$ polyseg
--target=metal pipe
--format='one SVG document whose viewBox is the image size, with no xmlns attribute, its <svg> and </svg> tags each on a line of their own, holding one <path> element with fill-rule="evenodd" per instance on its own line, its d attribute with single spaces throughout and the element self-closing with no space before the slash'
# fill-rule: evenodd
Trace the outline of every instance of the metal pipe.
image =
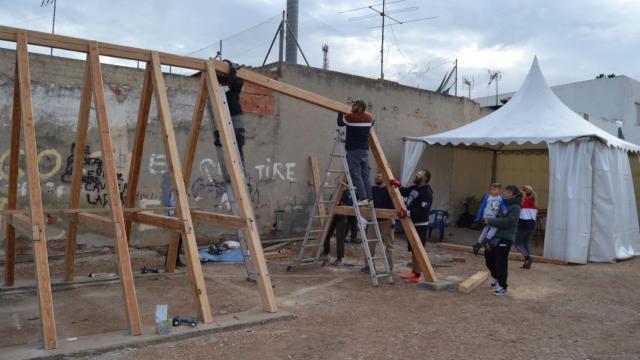
<svg viewBox="0 0 640 360">
<path fill-rule="evenodd" d="M 289 63 L 297 64 L 297 49 L 296 40 L 298 36 L 298 24 L 299 2 L 298 0 L 287 0 L 286 21 L 288 32 L 286 39 L 286 62 Z"/>
</svg>

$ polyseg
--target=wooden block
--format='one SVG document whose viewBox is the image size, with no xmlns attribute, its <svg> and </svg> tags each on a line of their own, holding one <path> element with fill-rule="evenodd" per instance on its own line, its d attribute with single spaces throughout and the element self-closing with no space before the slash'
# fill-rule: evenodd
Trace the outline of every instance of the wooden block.
<svg viewBox="0 0 640 360">
<path fill-rule="evenodd" d="M 184 224 L 178 219 L 174 217 L 165 215 L 155 214 L 147 212 L 129 212 L 131 213 L 126 213 L 125 218 L 132 221 L 156 227 L 170 230 L 174 232 L 181 232 L 184 228 Z"/>
<path fill-rule="evenodd" d="M 462 282 L 458 286 L 458 291 L 467 294 L 469 293 L 488 279 L 490 274 L 486 271 L 480 271 L 470 277 Z"/>
</svg>

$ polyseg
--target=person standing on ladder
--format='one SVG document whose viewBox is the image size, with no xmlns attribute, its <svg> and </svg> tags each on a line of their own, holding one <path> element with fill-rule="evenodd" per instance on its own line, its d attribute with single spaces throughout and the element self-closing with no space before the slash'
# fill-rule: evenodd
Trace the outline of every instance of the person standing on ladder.
<svg viewBox="0 0 640 360">
<path fill-rule="evenodd" d="M 407 215 L 411 218 L 423 246 L 426 244 L 426 239 L 427 235 L 429 214 L 433 200 L 433 191 L 429 183 L 431 176 L 430 172 L 424 169 L 417 172 L 414 178 L 414 185 L 407 187 L 400 187 L 399 189 L 402 196 L 406 198 Z M 405 279 L 404 283 L 419 283 L 421 275 L 417 259 L 414 251 L 409 242 L 408 250 L 412 252 L 412 271 L 401 276 L 401 278 Z"/>
<path fill-rule="evenodd" d="M 373 121 L 372 116 L 366 112 L 366 104 L 362 99 L 358 99 L 353 102 L 351 112 L 347 114 L 338 113 L 337 123 L 339 127 L 346 127 L 346 138 L 345 143 L 346 157 L 353 184 L 356 189 L 356 200 L 359 206 L 365 206 L 369 205 L 369 201 L 372 197 L 369 176 L 369 134 Z"/>
<path fill-rule="evenodd" d="M 245 142 L 245 131 L 243 111 L 240 101 L 240 94 L 242 91 L 244 80 L 237 77 L 237 73 L 238 65 L 228 60 L 223 60 L 228 63 L 230 68 L 229 76 L 218 76 L 218 80 L 220 85 L 228 87 L 226 94 L 227 103 L 229 110 L 241 160 L 244 168 L 244 158 L 243 149 Z M 214 132 L 215 138 L 214 146 L 221 147 L 218 130 Z"/>
</svg>

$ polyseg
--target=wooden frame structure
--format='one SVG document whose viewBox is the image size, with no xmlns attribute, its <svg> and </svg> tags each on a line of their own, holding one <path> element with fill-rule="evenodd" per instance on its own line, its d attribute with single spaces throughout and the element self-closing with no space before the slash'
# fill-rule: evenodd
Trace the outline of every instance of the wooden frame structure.
<svg viewBox="0 0 640 360">
<path fill-rule="evenodd" d="M 15 261 L 15 229 L 25 232 L 33 240 L 37 287 L 45 349 L 56 348 L 56 334 L 48 262 L 32 106 L 27 44 L 36 45 L 86 53 L 87 57 L 84 88 L 81 100 L 72 179 L 70 209 L 65 211 L 70 218 L 66 253 L 65 280 L 72 280 L 77 227 L 82 226 L 114 237 L 118 267 L 131 334 L 138 335 L 142 330 L 127 245 L 132 223 L 137 222 L 168 229 L 173 232 L 169 254 L 174 260 L 177 253 L 177 233 L 181 235 L 185 245 L 188 269 L 199 313 L 205 323 L 213 321 L 201 267 L 198 259 L 193 221 L 244 230 L 256 274 L 263 310 L 276 313 L 277 308 L 263 252 L 255 219 L 246 187 L 230 117 L 223 109 L 226 100 L 220 95 L 216 73 L 228 74 L 230 69 L 227 63 L 211 59 L 207 60 L 88 40 L 0 26 L 0 39 L 17 43 L 16 78 L 12 119 L 8 206 L 2 213 L 7 219 L 5 284 L 9 286 L 13 285 Z M 99 55 L 146 62 L 146 67 L 129 176 L 129 186 L 124 206 L 120 200 L 104 95 Z M 225 155 L 225 160 L 239 208 L 239 217 L 189 209 L 185 185 L 189 181 L 205 103 L 208 96 L 214 109 L 216 122 Z M 172 187 L 176 200 L 176 217 L 153 214 L 134 208 L 146 128 L 152 99 L 155 95 Z M 184 162 L 181 168 L 164 81 L 160 65 L 168 65 L 201 71 L 200 89 L 198 93 Z M 94 102 L 105 165 L 105 174 L 111 209 L 111 217 L 98 216 L 92 209 L 78 209 L 83 161 L 92 97 Z M 351 110 L 348 105 L 278 81 L 246 69 L 239 69 L 236 75 L 244 80 L 280 93 L 333 111 L 346 113 Z M 370 130 L 370 148 L 397 210 L 407 210 L 398 190 L 388 183 L 394 178 L 374 130 Z M 24 133 L 30 217 L 24 211 L 16 210 L 20 124 Z M 420 268 L 429 282 L 438 280 L 410 219 L 400 219 L 406 235 L 416 254 Z M 337 209 L 348 214 L 349 208 Z"/>
</svg>

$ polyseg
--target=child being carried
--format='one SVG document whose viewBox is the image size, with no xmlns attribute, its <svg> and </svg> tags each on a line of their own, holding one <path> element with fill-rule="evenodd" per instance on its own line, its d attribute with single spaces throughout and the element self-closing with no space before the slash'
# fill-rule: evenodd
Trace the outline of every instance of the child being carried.
<svg viewBox="0 0 640 360">
<path fill-rule="evenodd" d="M 499 213 L 506 213 L 507 209 L 501 196 L 502 185 L 498 183 L 491 184 L 489 192 L 483 198 L 483 200 L 476 216 L 476 221 L 479 222 L 484 219 L 491 219 L 496 218 Z M 478 254 L 480 248 L 484 246 L 486 251 L 489 241 L 495 236 L 497 229 L 496 227 L 485 225 L 482 230 L 480 236 L 477 241 L 473 246 L 474 254 Z"/>
</svg>

